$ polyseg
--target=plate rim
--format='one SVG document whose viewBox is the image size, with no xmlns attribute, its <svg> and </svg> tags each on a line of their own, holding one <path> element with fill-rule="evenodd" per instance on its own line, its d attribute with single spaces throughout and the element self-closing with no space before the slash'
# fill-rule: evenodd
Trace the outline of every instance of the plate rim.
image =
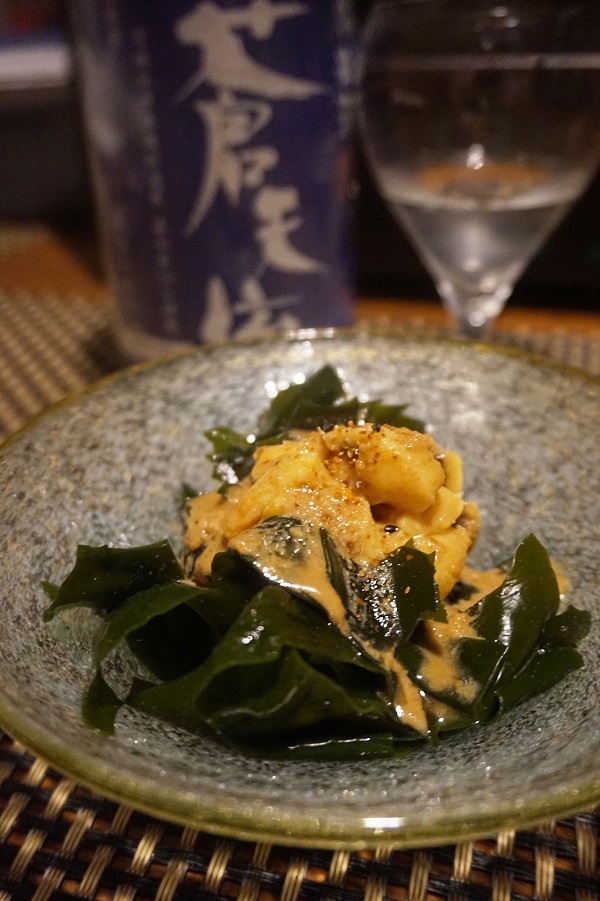
<svg viewBox="0 0 600 901">
<path fill-rule="evenodd" d="M 540 797 L 538 802 L 517 800 L 496 805 L 491 812 L 461 813 L 456 820 L 446 815 L 426 819 L 424 827 L 402 817 L 372 818 L 380 821 L 368 823 L 368 811 L 361 827 L 355 812 L 349 820 L 332 825 L 318 821 L 309 809 L 300 816 L 296 810 L 290 819 L 237 811 L 234 803 L 227 805 L 216 814 L 213 798 L 207 803 L 185 791 L 161 790 L 148 776 L 120 775 L 105 763 L 91 759 L 85 751 L 79 752 L 19 714 L 17 706 L 6 698 L 0 686 L 0 728 L 59 772 L 75 780 L 84 787 L 119 803 L 124 803 L 151 816 L 230 838 L 325 849 L 412 848 L 480 838 L 507 829 L 528 828 L 548 819 L 568 816 L 595 807 L 600 801 L 600 772 L 574 787 L 563 787 Z M 194 357 L 205 357 L 231 347 L 248 349 L 264 345 L 284 344 L 288 346 L 300 341 L 329 339 L 366 340 L 371 336 L 408 344 L 467 345 L 476 352 L 491 353 L 518 358 L 533 365 L 559 370 L 569 377 L 584 380 L 600 388 L 600 376 L 517 347 L 445 336 L 418 334 L 381 324 L 365 326 L 324 329 L 303 329 L 278 335 L 201 346 L 130 366 L 109 374 L 56 402 L 29 420 L 0 444 L 0 458 L 17 441 L 37 428 L 39 422 L 113 385 Z"/>
<path fill-rule="evenodd" d="M 177 792 L 175 806 L 173 791 L 135 791 L 136 784 L 140 789 L 151 781 L 147 778 L 137 781 L 135 777 L 120 782 L 110 776 L 116 772 L 103 764 L 90 770 L 88 757 L 78 758 L 68 747 L 36 735 L 36 729 L 11 729 L 7 711 L 0 693 L 0 726 L 9 735 L 58 772 L 92 792 L 158 819 L 230 839 L 325 850 L 412 849 L 481 839 L 509 829 L 520 830 L 531 829 L 550 819 L 560 819 L 591 810 L 600 803 L 600 773 L 589 782 L 574 789 L 563 789 L 550 795 L 544 795 L 537 804 L 516 802 L 505 803 L 487 814 L 463 815 L 454 821 L 444 816 L 419 828 L 414 822 L 402 823 L 402 817 L 370 818 L 365 815 L 363 828 L 357 827 L 356 821 L 337 826 L 320 825 L 309 811 L 301 819 L 296 813 L 293 818 L 260 817 L 254 812 L 250 815 L 237 813 L 234 802 L 221 816 L 215 816 L 215 808 L 208 802 L 199 804 L 197 794 L 192 800 L 185 791 Z"/>
<path fill-rule="evenodd" d="M 112 385 L 158 368 L 162 368 L 190 358 L 200 357 L 232 348 L 250 349 L 254 347 L 279 343 L 289 345 L 305 341 L 322 340 L 382 338 L 393 342 L 418 344 L 429 343 L 459 347 L 470 347 L 481 353 L 497 354 L 527 361 L 536 366 L 555 370 L 600 387 L 600 374 L 593 373 L 574 365 L 553 359 L 533 350 L 491 340 L 477 340 L 450 334 L 427 333 L 413 326 L 405 326 L 390 320 L 380 319 L 375 321 L 337 327 L 293 329 L 279 333 L 268 333 L 262 336 L 213 342 L 174 351 L 165 355 L 131 364 L 96 378 L 86 385 L 68 393 L 31 416 L 20 426 L 0 441 L 0 454 L 16 440 L 57 411 L 73 406 L 86 397 Z"/>
</svg>

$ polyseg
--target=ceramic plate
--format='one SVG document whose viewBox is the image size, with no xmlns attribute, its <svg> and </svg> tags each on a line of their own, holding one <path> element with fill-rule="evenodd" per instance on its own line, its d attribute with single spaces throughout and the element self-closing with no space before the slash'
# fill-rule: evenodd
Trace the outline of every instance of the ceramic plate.
<svg viewBox="0 0 600 901">
<path fill-rule="evenodd" d="M 600 520 L 600 380 L 516 353 L 479 345 L 352 332 L 303 335 L 261 343 L 210 348 L 158 364 L 131 370 L 48 412 L 0 449 L 0 520 L 3 529 L 0 562 L 0 725 L 61 771 L 106 796 L 164 818 L 229 836 L 318 847 L 431 844 L 494 833 L 583 809 L 600 801 L 600 590 L 597 525 Z M 519 707 L 489 727 L 471 730 L 399 760 L 332 763 L 255 761 L 136 713 L 121 713 L 114 738 L 88 731 L 80 719 L 80 701 L 90 673 L 90 624 L 85 612 L 42 623 L 46 600 L 40 580 L 60 581 L 72 566 L 77 543 L 135 545 L 169 537 L 178 549 L 182 538 L 176 508 L 182 482 L 203 490 L 212 485 L 204 430 L 221 422 L 249 431 L 274 390 L 301 379 L 326 362 L 336 366 L 350 391 L 410 405 L 409 412 L 425 420 L 440 444 L 457 449 L 465 460 L 466 496 L 479 501 L 484 525 L 472 562 L 485 567 L 509 557 L 520 539 L 533 530 L 570 580 L 570 600 L 592 612 L 595 625 L 582 646 L 586 667 L 543 696 Z"/>
</svg>

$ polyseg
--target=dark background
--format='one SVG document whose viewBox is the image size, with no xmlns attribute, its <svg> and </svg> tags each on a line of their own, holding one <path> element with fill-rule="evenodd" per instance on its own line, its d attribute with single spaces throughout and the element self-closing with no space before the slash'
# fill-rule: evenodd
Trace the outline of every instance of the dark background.
<svg viewBox="0 0 600 901">
<path fill-rule="evenodd" d="M 99 267 L 96 250 L 94 219 L 76 87 L 73 82 L 28 92 L 11 90 L 0 84 L 0 219 L 41 219 L 67 234 L 94 267 Z M 515 290 L 512 303 L 570 309 L 600 309 L 600 174 L 525 272 Z M 436 300 L 432 282 L 375 190 L 356 140 L 355 219 L 356 275 L 358 292 L 366 296 L 397 296 Z M 68 17 L 64 0 L 0 0 L 0 47 L 49 35 L 68 39 Z M 363 19 L 371 0 L 356 0 L 356 11 L 359 22 Z"/>
</svg>

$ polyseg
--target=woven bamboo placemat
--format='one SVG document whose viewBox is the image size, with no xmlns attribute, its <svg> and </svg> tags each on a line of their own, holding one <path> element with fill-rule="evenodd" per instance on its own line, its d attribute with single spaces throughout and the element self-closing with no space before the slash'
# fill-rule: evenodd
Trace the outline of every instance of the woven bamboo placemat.
<svg viewBox="0 0 600 901">
<path fill-rule="evenodd" d="M 170 824 L 112 803 L 67 780 L 25 749 L 0 732 L 0 901 L 58 901 L 75 897 L 103 901 L 134 901 L 183 899 L 261 901 L 419 901 L 426 899 L 469 901 L 531 898 L 591 901 L 600 895 L 598 844 L 600 837 L 600 809 L 530 831 L 502 833 L 488 840 L 412 851 L 335 852 L 274 846 L 222 839 Z M 0 293 L 0 439 L 64 395 L 76 391 L 119 364 L 111 338 L 106 306 L 88 303 L 86 298 L 20 291 Z M 600 338 L 581 335 L 537 332 L 533 329 L 498 334 L 503 341 L 600 374 Z M 406 328 L 422 328 L 423 323 L 407 321 Z M 19 233 L 13 239 L 27 241 L 27 235 Z"/>
<path fill-rule="evenodd" d="M 90 304 L 85 297 L 33 293 L 24 291 L 7 293 L 0 290 L 0 440 L 18 428 L 28 419 L 71 392 L 76 391 L 119 366 L 122 362 L 111 335 L 109 311 L 106 304 Z M 600 376 L 600 334 L 587 335 L 557 330 L 550 332 L 537 330 L 532 326 L 511 331 L 499 329 L 494 336 L 496 341 L 524 349 L 585 370 Z M 409 315 L 400 323 L 406 331 L 433 334 L 447 334 L 447 327 L 427 325 L 418 317 Z"/>
<path fill-rule="evenodd" d="M 519 901 L 526 898 L 589 901 L 597 899 L 600 883 L 597 854 L 600 825 L 600 812 L 596 811 L 559 822 L 544 824 L 534 831 L 504 832 L 488 840 L 410 851 L 319 851 L 222 839 L 157 820 L 94 795 L 54 772 L 45 763 L 5 736 L 0 741 L 0 901 L 61 901 L 75 897 L 100 901 L 168 901 L 172 899 L 213 901 L 423 901 L 434 898 L 449 901 Z"/>
</svg>

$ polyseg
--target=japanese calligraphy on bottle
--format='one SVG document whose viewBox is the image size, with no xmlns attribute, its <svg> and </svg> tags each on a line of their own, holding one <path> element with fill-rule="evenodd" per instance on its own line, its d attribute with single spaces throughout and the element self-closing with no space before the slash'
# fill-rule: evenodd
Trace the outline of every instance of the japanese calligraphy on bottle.
<svg viewBox="0 0 600 901">
<path fill-rule="evenodd" d="M 78 41 L 84 80 L 85 111 L 95 162 L 97 191 L 120 318 L 120 338 L 131 356 L 142 358 L 174 344 L 213 341 L 296 327 L 346 324 L 349 318 L 348 188 L 353 68 L 352 22 L 347 0 L 254 0 L 177 2 L 168 5 L 140 0 L 78 0 Z"/>
</svg>

